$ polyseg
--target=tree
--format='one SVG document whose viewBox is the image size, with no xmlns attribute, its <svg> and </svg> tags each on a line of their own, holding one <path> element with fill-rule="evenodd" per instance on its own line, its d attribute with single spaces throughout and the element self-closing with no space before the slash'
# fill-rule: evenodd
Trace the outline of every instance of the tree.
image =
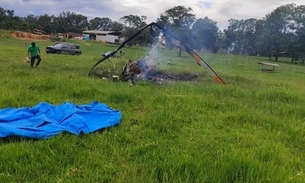
<svg viewBox="0 0 305 183">
<path fill-rule="evenodd" d="M 95 18 L 90 20 L 89 22 L 88 29 L 93 30 L 100 30 L 107 31 L 111 29 L 112 24 L 112 20 L 110 18 L 102 17 L 104 18 L 96 17 Z"/>
<path fill-rule="evenodd" d="M 195 14 L 190 13 L 193 11 L 191 7 L 187 8 L 183 6 L 176 6 L 172 8 L 167 10 L 162 14 L 161 13 L 159 20 L 158 18 L 158 22 L 163 23 L 164 23 L 167 25 L 169 25 L 176 28 L 187 28 L 189 29 L 194 22 L 195 20 Z"/>
<path fill-rule="evenodd" d="M 73 32 L 80 33 L 88 27 L 88 22 L 87 17 L 80 14 L 77 14 L 74 12 L 67 11 L 65 12 L 60 13 L 58 17 L 56 17 L 55 21 L 57 26 L 56 27 L 57 32 Z"/>
<path fill-rule="evenodd" d="M 19 24 L 20 26 L 20 21 L 19 17 L 14 15 L 14 10 L 6 10 L 0 7 L 0 28 L 9 30 L 13 30 L 18 29 Z"/>
<path fill-rule="evenodd" d="M 28 32 L 32 32 L 36 27 L 37 29 L 37 24 L 38 16 L 32 15 L 34 14 L 30 14 L 25 17 L 20 17 L 20 22 L 21 22 L 19 26 L 19 30 Z"/>
<path fill-rule="evenodd" d="M 272 56 L 274 56 L 276 61 L 277 61 L 281 51 L 287 49 L 289 45 L 289 36 L 286 35 L 291 31 L 291 30 L 288 25 L 293 19 L 293 14 L 292 14 L 295 7 L 295 4 L 289 4 L 281 6 L 280 6 L 270 13 L 266 15 L 266 34 L 265 39 L 264 41 L 267 46 L 267 48 L 269 53 L 270 61 Z"/>
<path fill-rule="evenodd" d="M 304 65 L 305 53 L 305 5 L 302 5 L 295 7 L 293 13 L 292 12 L 292 17 L 293 21 L 290 21 L 289 26 L 289 27 L 292 31 L 289 35 L 290 44 L 289 45 L 289 51 L 291 54 L 291 63 L 296 63 L 299 58 L 299 57 L 303 57 L 303 63 Z"/>
<path fill-rule="evenodd" d="M 201 18 L 196 21 L 192 27 L 191 31 L 192 47 L 195 49 L 205 49 L 211 52 L 215 52 L 215 47 L 219 29 L 218 28 L 215 21 L 212 20 L 207 17 L 203 18 L 205 19 L 201 19 Z"/>
<path fill-rule="evenodd" d="M 221 30 L 219 30 L 217 34 L 216 43 L 215 41 L 215 46 L 217 50 L 216 52 L 220 51 L 220 53 L 227 53 L 226 44 L 226 40 L 225 33 Z"/>
<path fill-rule="evenodd" d="M 115 31 L 122 31 L 124 29 L 124 25 L 120 23 L 117 21 L 113 21 L 111 25 L 110 30 Z"/>
<path fill-rule="evenodd" d="M 43 14 L 45 15 L 40 15 L 37 19 L 36 24 L 36 28 L 37 28 L 43 31 L 48 34 L 52 33 L 53 29 L 52 28 L 52 17 L 47 14 Z"/>
<path fill-rule="evenodd" d="M 88 26 L 88 22 L 87 17 L 80 14 L 74 14 L 76 13 L 72 14 L 71 19 L 72 19 L 71 23 L 72 23 L 69 31 L 78 33 L 82 33 L 82 31 L 86 29 Z"/>
<path fill-rule="evenodd" d="M 123 24 L 127 27 L 139 28 L 144 26 L 146 25 L 146 21 L 147 17 L 146 16 L 142 16 L 134 15 L 128 14 L 130 15 L 126 15 L 120 18 L 120 21 L 124 23 Z"/>
<path fill-rule="evenodd" d="M 256 50 L 256 36 L 255 38 L 256 19 L 251 18 L 251 19 L 242 20 L 230 19 L 228 28 L 224 30 L 224 32 L 226 36 L 226 45 L 227 49 L 231 49 L 232 54 L 238 54 L 255 55 L 257 51 Z"/>
<path fill-rule="evenodd" d="M 181 40 L 182 41 L 188 43 L 190 39 L 189 39 L 191 34 L 189 33 L 192 24 L 193 24 L 196 19 L 195 14 L 191 13 L 193 11 L 191 7 L 187 8 L 183 6 L 176 6 L 172 8 L 167 10 L 162 14 L 159 16 L 161 17 L 157 19 L 157 22 L 168 29 L 171 29 L 171 31 L 175 32 L 176 36 L 178 36 Z M 179 46 L 179 56 L 181 56 L 181 50 L 182 50 L 181 46 Z"/>
<path fill-rule="evenodd" d="M 120 21 L 124 26 L 122 37 L 126 39 L 127 38 L 131 37 L 133 35 L 142 28 L 147 25 L 146 22 L 147 17 L 145 16 L 132 15 L 130 14 L 131 15 L 127 15 L 120 18 Z M 136 39 L 131 40 L 128 44 L 130 46 L 136 44 L 142 45 L 146 45 L 151 44 L 151 39 L 150 34 L 148 30 L 144 30 Z"/>
<path fill-rule="evenodd" d="M 269 54 L 266 52 L 267 48 L 266 44 L 264 43 L 267 35 L 266 32 L 266 21 L 262 19 L 258 20 L 257 19 L 255 26 L 255 39 L 256 37 L 255 45 L 257 52 L 257 54 L 265 56 Z"/>
<path fill-rule="evenodd" d="M 244 20 L 243 25 L 243 50 L 242 54 L 251 55 L 255 55 L 257 54 L 256 45 L 257 38 L 256 35 L 256 25 L 257 19 L 251 18 L 252 19 L 248 19 Z"/>
</svg>

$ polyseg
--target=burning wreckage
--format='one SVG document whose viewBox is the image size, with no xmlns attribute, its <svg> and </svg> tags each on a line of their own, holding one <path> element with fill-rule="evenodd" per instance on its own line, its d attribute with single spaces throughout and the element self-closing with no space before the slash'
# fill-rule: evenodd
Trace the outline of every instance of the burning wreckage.
<svg viewBox="0 0 305 183">
<path fill-rule="evenodd" d="M 187 45 L 181 41 L 166 29 L 160 25 L 154 22 L 144 27 L 135 34 L 126 40 L 114 51 L 108 51 L 107 54 L 103 54 L 103 58 L 98 61 L 91 69 L 87 75 L 92 75 L 95 67 L 106 60 L 108 60 L 113 65 L 113 69 L 115 69 L 115 64 L 108 58 L 113 57 L 117 57 L 116 53 L 120 50 L 120 56 L 122 52 L 121 49 L 130 41 L 140 34 L 141 32 L 147 28 L 150 28 L 150 32 L 152 37 L 157 38 L 155 37 L 160 37 L 159 41 L 145 57 L 138 60 L 129 60 L 127 64 L 123 68 L 121 72 L 121 77 L 118 76 L 111 73 L 110 69 L 105 69 L 108 71 L 108 75 L 114 80 L 130 81 L 131 84 L 135 84 L 136 81 L 141 80 L 148 80 L 156 82 L 160 82 L 164 79 L 179 79 L 175 76 L 165 75 L 158 74 L 163 77 L 155 77 L 157 73 L 153 73 L 153 71 L 156 67 L 156 63 L 155 59 L 150 55 L 165 39 L 169 40 L 178 46 L 183 46 L 186 52 L 196 61 L 198 65 L 203 67 L 213 78 L 218 84 L 225 84 L 225 83 L 207 63 L 201 58 Z M 154 27 L 159 29 L 162 33 L 161 38 L 155 31 Z M 194 75 L 187 78 L 194 78 L 198 76 Z"/>
</svg>

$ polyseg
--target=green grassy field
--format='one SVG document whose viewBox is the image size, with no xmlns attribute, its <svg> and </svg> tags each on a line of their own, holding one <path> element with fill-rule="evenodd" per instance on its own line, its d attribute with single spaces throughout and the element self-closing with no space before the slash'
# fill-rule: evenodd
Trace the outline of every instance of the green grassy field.
<svg viewBox="0 0 305 183">
<path fill-rule="evenodd" d="M 277 183 L 286 182 L 300 183 L 305 182 L 305 65 L 289 64 L 288 60 L 281 58 L 274 73 L 261 72 L 258 62 L 269 60 L 264 57 L 255 57 L 208 54 L 200 54 L 227 84 L 219 85 L 185 53 L 179 58 L 177 52 L 161 51 L 162 60 L 156 69 L 172 73 L 186 72 L 198 74 L 199 79 L 191 82 L 165 82 L 161 84 L 142 82 L 132 86 L 125 82 L 113 82 L 108 79 L 103 79 L 87 76 L 88 71 L 99 59 L 102 52 L 116 49 L 119 45 L 106 45 L 102 43 L 74 41 L 82 46 L 83 54 L 79 56 L 44 54 L 45 47 L 54 43 L 37 41 L 42 50 L 42 61 L 39 67 L 33 69 L 23 61 L 27 55 L 27 47 L 31 41 L 0 36 L 0 66 L 1 70 L 0 89 L 0 108 L 33 106 L 42 101 L 49 102 L 55 105 L 68 101 L 78 104 L 84 104 L 96 100 L 122 112 L 123 117 L 120 125 L 93 133 L 76 136 L 68 133 L 64 133 L 46 140 L 38 140 L 15 137 L 0 139 L 0 183 L 17 182 L 45 182 L 49 183 L 60 182 L 117 182 L 194 182 L 221 183 L 272 182 Z M 129 59 L 136 59 L 146 55 L 150 48 L 131 47 L 122 49 L 127 53 L 121 58 L 111 59 L 116 63 L 118 68 Z M 169 59 L 173 65 L 166 64 Z M 104 68 L 102 63 L 98 68 Z M 2 35 L 7 33 L 2 31 Z"/>
</svg>

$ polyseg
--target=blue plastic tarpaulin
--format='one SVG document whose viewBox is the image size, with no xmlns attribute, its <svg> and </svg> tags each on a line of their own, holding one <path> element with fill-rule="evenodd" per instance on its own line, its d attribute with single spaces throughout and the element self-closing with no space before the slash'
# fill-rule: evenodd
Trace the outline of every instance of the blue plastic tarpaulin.
<svg viewBox="0 0 305 183">
<path fill-rule="evenodd" d="M 94 101 L 92 103 L 81 105 L 76 105 L 70 102 L 65 102 L 56 106 L 46 102 L 42 102 L 32 107 L 12 108 L 0 109 L 0 138 L 10 136 L 19 136 L 33 138 L 48 138 L 57 135 L 62 132 L 66 131 L 79 136 L 80 132 L 87 133 L 94 132 L 94 131 L 109 127 L 119 124 L 122 118 L 121 111 L 112 109 L 105 104 Z"/>
</svg>

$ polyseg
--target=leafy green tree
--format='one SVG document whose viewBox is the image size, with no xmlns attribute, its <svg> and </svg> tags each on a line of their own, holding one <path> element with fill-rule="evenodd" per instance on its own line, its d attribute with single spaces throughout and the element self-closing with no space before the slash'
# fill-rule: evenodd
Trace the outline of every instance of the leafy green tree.
<svg viewBox="0 0 305 183">
<path fill-rule="evenodd" d="M 5 22 L 7 18 L 6 11 L 6 10 L 1 7 L 0 8 L 0 28 L 4 29 L 5 28 L 3 22 Z"/>
<path fill-rule="evenodd" d="M 267 38 L 266 29 L 266 21 L 262 19 L 260 19 L 256 21 L 255 28 L 255 39 L 256 37 L 255 46 L 256 50 L 258 55 L 265 56 L 270 54 L 266 51 L 268 50 L 266 43 L 265 45 L 265 39 Z"/>
<path fill-rule="evenodd" d="M 5 14 L 6 12 L 6 10 L 1 7 L 0 8 L 0 18 L 4 17 L 5 16 L 7 15 Z"/>
<path fill-rule="evenodd" d="M 80 14 L 74 14 L 71 16 L 72 22 L 71 20 L 72 24 L 70 28 L 70 31 L 78 33 L 82 33 L 83 29 L 84 31 L 88 26 L 88 21 L 87 17 Z"/>
<path fill-rule="evenodd" d="M 216 52 L 220 51 L 220 53 L 227 53 L 226 44 L 226 38 L 225 33 L 221 30 L 219 30 L 217 34 L 216 43 L 215 41 Z"/>
<path fill-rule="evenodd" d="M 36 28 L 41 30 L 48 34 L 52 33 L 53 29 L 52 28 L 52 17 L 47 14 L 42 15 L 38 16 L 36 23 Z"/>
<path fill-rule="evenodd" d="M 24 31 L 31 32 L 36 28 L 37 24 L 38 16 L 32 15 L 34 14 L 31 14 L 27 15 L 28 16 L 22 18 L 22 23 L 20 27 L 21 30 Z"/>
<path fill-rule="evenodd" d="M 158 17 L 158 22 L 166 24 L 176 28 L 187 28 L 189 29 L 194 22 L 196 18 L 195 19 L 195 14 L 191 13 L 193 11 L 191 7 L 187 8 L 183 6 L 176 6 L 172 8 L 167 10 L 162 14 L 161 14 L 159 19 Z"/>
<path fill-rule="evenodd" d="M 124 23 L 125 27 L 129 27 L 138 28 L 142 27 L 146 25 L 146 21 L 147 17 L 146 16 L 142 16 L 134 15 L 128 14 L 130 15 L 126 15 L 120 18 L 120 21 Z"/>
<path fill-rule="evenodd" d="M 289 26 L 290 29 L 292 30 L 290 34 L 289 35 L 290 44 L 289 45 L 289 51 L 291 54 L 291 63 L 296 63 L 299 58 L 301 58 L 303 59 L 303 63 L 304 65 L 305 53 L 305 5 L 301 5 L 296 7 L 295 6 L 293 13 L 292 12 L 292 17 L 293 21 L 290 21 Z"/>
<path fill-rule="evenodd" d="M 264 38 L 264 42 L 267 46 L 267 48 L 269 53 L 270 61 L 272 56 L 274 56 L 275 60 L 278 61 L 278 58 L 282 50 L 286 50 L 289 46 L 289 36 L 286 35 L 291 31 L 291 30 L 288 25 L 293 19 L 293 18 L 292 14 L 295 7 L 295 4 L 288 4 L 286 5 L 280 6 L 270 13 L 266 15 L 266 35 Z"/>
<path fill-rule="evenodd" d="M 19 17 L 14 15 L 14 10 L 6 10 L 2 8 L 0 8 L 0 28 L 10 30 L 15 30 L 19 28 L 20 23 L 20 19 Z"/>
<path fill-rule="evenodd" d="M 89 22 L 88 29 L 93 30 L 101 30 L 106 31 L 111 30 L 112 22 L 113 21 L 109 18 L 103 17 L 104 18 L 96 17 L 95 18 L 90 20 Z"/>
<path fill-rule="evenodd" d="M 192 13 L 192 8 L 187 8 L 183 6 L 176 6 L 172 8 L 167 10 L 163 13 L 160 16 L 157 20 L 158 23 L 174 32 L 183 42 L 189 43 L 191 34 L 190 31 L 191 25 L 195 22 L 196 18 L 195 19 L 195 14 Z M 181 52 L 182 48 L 183 47 L 179 46 L 179 56 L 181 56 Z M 167 43 L 171 43 L 168 40 Z"/>
<path fill-rule="evenodd" d="M 242 53 L 248 55 L 255 55 L 257 54 L 256 45 L 257 38 L 256 35 L 256 25 L 257 19 L 251 18 L 252 19 L 248 19 L 244 20 L 243 25 L 243 39 L 244 37 L 243 44 L 243 49 Z"/>
<path fill-rule="evenodd" d="M 233 54 L 239 54 L 254 55 L 257 53 L 256 48 L 256 42 L 257 38 L 255 32 L 256 24 L 257 20 L 252 18 L 250 19 L 242 20 L 230 19 L 228 28 L 224 30 L 224 32 L 226 36 L 226 45 L 227 49 L 230 49 Z"/>
<path fill-rule="evenodd" d="M 194 49 L 205 49 L 209 51 L 210 52 L 215 52 L 218 50 L 215 50 L 216 42 L 218 36 L 218 32 L 219 30 L 216 24 L 218 24 L 216 22 L 212 20 L 207 17 L 203 18 L 202 20 L 202 18 L 198 19 L 193 25 L 191 31 L 191 35 L 192 42 L 191 44 Z"/>
<path fill-rule="evenodd" d="M 80 33 L 88 27 L 88 22 L 87 17 L 80 14 L 76 14 L 75 12 L 66 11 L 59 14 L 55 20 L 57 26 L 56 28 L 57 32 L 73 32 Z"/>
<path fill-rule="evenodd" d="M 111 25 L 110 30 L 115 31 L 122 31 L 124 29 L 124 25 L 120 23 L 117 21 L 113 21 Z"/>
<path fill-rule="evenodd" d="M 120 18 L 120 21 L 124 26 L 122 37 L 125 39 L 126 39 L 132 36 L 138 31 L 142 28 L 147 25 L 146 21 L 147 17 L 146 16 L 130 15 L 127 15 Z M 142 45 L 146 45 L 151 44 L 151 39 L 150 35 L 149 30 L 145 30 L 135 39 L 131 40 L 128 44 L 130 46 L 137 44 Z"/>
<path fill-rule="evenodd" d="M 229 25 L 227 29 L 223 29 L 225 30 L 223 31 L 225 36 L 224 45 L 225 48 L 227 53 L 230 52 L 231 46 L 232 48 L 234 41 L 235 43 L 236 37 L 236 36 L 232 27 L 232 25 Z"/>
</svg>

